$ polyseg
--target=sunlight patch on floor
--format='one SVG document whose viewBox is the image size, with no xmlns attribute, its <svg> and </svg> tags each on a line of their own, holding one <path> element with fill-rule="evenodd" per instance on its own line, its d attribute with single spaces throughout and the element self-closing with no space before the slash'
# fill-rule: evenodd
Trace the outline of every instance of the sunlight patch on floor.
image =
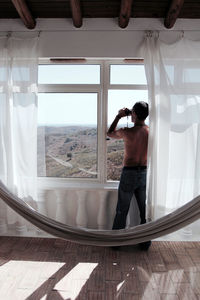
<svg viewBox="0 0 200 300">
<path fill-rule="evenodd" d="M 81 290 L 89 278 L 91 274 L 98 265 L 98 263 L 78 263 L 69 273 L 58 282 L 54 288 L 54 290 L 57 290 L 61 296 L 65 299 L 75 300 L 76 298 L 79 294 Z"/>
<path fill-rule="evenodd" d="M 21 299 L 19 300 L 25 299 L 35 291 L 50 278 L 53 278 L 55 273 L 59 271 L 59 270 L 65 263 L 50 262 L 30 261 L 25 261 L 11 260 L 0 267 L 0 299 Z"/>
</svg>

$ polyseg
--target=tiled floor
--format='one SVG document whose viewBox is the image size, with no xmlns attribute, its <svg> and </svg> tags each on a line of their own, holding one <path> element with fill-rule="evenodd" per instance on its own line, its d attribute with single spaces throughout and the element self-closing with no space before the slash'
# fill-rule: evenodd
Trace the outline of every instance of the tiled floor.
<svg viewBox="0 0 200 300">
<path fill-rule="evenodd" d="M 61 300 L 65 299 L 98 300 L 110 300 L 114 299 L 125 300 L 135 300 L 143 299 L 152 300 L 156 299 L 167 300 L 187 300 L 200 299 L 200 242 L 170 242 L 154 241 L 150 249 L 146 252 L 141 250 L 136 246 L 121 247 L 120 251 L 114 251 L 109 248 L 80 245 L 58 239 L 38 238 L 0 237 L 0 300 L 21 300 L 25 299 L 32 300 Z"/>
</svg>

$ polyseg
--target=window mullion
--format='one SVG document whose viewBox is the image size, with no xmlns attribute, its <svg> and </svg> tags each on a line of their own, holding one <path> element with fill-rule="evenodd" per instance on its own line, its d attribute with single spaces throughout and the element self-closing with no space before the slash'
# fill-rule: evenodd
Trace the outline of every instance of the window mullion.
<svg viewBox="0 0 200 300">
<path fill-rule="evenodd" d="M 41 93 L 52 93 L 72 93 L 83 92 L 87 92 L 87 93 L 100 91 L 100 85 L 68 85 L 64 84 L 60 85 L 56 84 L 39 84 L 38 87 L 38 92 Z"/>
<path fill-rule="evenodd" d="M 109 85 L 108 89 L 109 88 L 111 90 L 147 90 L 147 85 L 141 85 L 143 84 L 139 85 L 133 84 L 129 85 L 121 84 L 123 85 L 117 84 L 115 85 Z"/>
<path fill-rule="evenodd" d="M 101 63 L 100 72 L 100 92 L 98 95 L 98 108 L 97 112 L 98 116 L 98 136 L 97 134 L 98 140 L 98 147 L 97 151 L 98 157 L 97 156 L 98 162 L 97 160 L 98 166 L 98 179 L 100 182 L 101 183 L 103 182 L 104 166 L 104 152 L 103 148 L 104 130 L 104 125 L 102 115 L 103 117 L 103 63 Z"/>
<path fill-rule="evenodd" d="M 102 172 L 101 181 L 102 183 L 106 183 L 107 179 L 107 145 L 106 140 L 107 134 L 107 113 L 108 95 L 109 75 L 109 64 L 105 61 L 103 62 L 102 75 L 102 142 L 101 144 L 103 156 L 101 162 L 101 166 Z"/>
</svg>

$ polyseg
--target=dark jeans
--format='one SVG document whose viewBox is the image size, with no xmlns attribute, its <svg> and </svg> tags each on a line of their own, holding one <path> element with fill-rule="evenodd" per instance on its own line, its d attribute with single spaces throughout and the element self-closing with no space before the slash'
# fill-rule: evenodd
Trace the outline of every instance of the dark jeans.
<svg viewBox="0 0 200 300">
<path fill-rule="evenodd" d="M 135 169 L 131 167 L 124 167 L 121 175 L 120 182 L 118 190 L 118 200 L 115 217 L 112 229 L 121 229 L 125 228 L 126 224 L 126 218 L 129 210 L 130 204 L 133 194 L 135 195 L 137 202 L 140 214 L 141 224 L 146 223 L 146 219 L 145 215 L 146 211 L 146 169 Z"/>
</svg>

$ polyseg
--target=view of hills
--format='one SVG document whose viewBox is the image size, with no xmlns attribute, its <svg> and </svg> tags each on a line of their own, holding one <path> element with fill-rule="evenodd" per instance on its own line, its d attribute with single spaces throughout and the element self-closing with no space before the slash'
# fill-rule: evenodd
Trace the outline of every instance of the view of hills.
<svg viewBox="0 0 200 300">
<path fill-rule="evenodd" d="M 69 178 L 97 178 L 97 129 L 93 126 L 38 126 L 38 176 Z M 123 150 L 123 141 L 111 139 L 107 141 L 107 180 L 119 180 L 122 166 Z"/>
</svg>

